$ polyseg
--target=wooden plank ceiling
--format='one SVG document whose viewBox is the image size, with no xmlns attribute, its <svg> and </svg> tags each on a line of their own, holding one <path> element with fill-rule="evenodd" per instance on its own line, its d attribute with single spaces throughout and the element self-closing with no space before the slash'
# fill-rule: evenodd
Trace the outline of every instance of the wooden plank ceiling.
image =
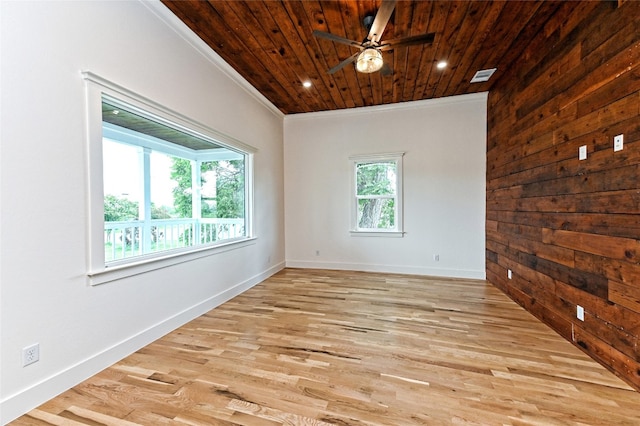
<svg viewBox="0 0 640 426">
<path fill-rule="evenodd" d="M 368 33 L 362 23 L 365 16 L 375 14 L 382 0 L 333 1 L 317 0 L 293 1 L 259 0 L 241 1 L 163 0 L 164 4 L 216 52 L 282 112 L 288 114 L 388 104 L 486 91 L 519 59 L 531 38 L 541 31 L 563 2 L 557 1 L 398 1 L 381 41 L 435 32 L 435 41 L 431 44 L 396 48 L 383 54 L 385 63 L 392 65 L 393 73 L 385 76 L 378 72 L 370 74 L 358 73 L 352 64 L 331 75 L 327 70 L 357 52 L 356 48 L 312 36 L 314 30 L 325 31 L 351 40 L 362 41 Z M 470 84 L 475 71 L 497 67 L 497 71 L 488 82 Z M 449 65 L 443 70 L 436 69 L 436 64 L 444 59 Z M 311 88 L 302 87 L 303 81 L 311 81 Z"/>
</svg>

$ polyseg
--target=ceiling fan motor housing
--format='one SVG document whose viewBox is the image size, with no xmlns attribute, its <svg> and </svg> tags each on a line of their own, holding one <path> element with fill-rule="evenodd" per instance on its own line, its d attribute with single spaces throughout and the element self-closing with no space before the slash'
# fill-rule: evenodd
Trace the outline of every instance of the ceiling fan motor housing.
<svg viewBox="0 0 640 426">
<path fill-rule="evenodd" d="M 363 24 L 366 30 L 369 31 L 371 28 L 374 21 L 375 16 L 373 15 L 366 15 L 363 20 Z"/>
</svg>

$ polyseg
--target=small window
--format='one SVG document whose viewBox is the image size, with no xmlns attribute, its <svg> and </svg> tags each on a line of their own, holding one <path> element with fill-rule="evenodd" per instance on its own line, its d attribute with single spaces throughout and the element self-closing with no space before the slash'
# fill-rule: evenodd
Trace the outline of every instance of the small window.
<svg viewBox="0 0 640 426">
<path fill-rule="evenodd" d="M 194 253 L 252 239 L 251 211 L 252 149 L 132 93 L 111 93 L 109 83 L 87 72 L 86 79 L 101 84 L 89 87 L 89 109 L 90 231 L 91 243 L 89 276 L 107 272 L 162 261 L 146 270 L 167 266 L 167 259 Z"/>
<path fill-rule="evenodd" d="M 363 235 L 376 235 L 401 236 L 403 231 L 402 224 L 402 163 L 403 153 L 395 153 L 367 156 L 357 156 L 351 157 L 353 168 L 353 175 L 352 189 L 353 193 L 352 210 L 352 233 Z"/>
</svg>

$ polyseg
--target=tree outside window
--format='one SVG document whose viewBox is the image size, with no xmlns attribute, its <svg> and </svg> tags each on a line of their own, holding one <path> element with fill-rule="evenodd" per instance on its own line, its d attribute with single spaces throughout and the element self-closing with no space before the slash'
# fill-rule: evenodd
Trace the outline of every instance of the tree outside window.
<svg viewBox="0 0 640 426">
<path fill-rule="evenodd" d="M 402 170 L 402 154 L 386 154 L 382 155 L 351 157 L 353 168 L 354 181 L 353 185 L 354 197 L 354 206 L 352 214 L 352 232 L 402 232 L 401 224 L 402 200 L 401 196 Z"/>
</svg>

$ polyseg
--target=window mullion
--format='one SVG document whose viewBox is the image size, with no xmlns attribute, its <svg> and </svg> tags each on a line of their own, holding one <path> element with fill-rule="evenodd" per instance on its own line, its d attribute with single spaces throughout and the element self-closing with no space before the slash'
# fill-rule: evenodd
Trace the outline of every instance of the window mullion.
<svg viewBox="0 0 640 426">
<path fill-rule="evenodd" d="M 391 194 L 387 195 L 388 194 L 384 194 L 382 195 L 356 195 L 356 198 L 365 200 L 370 199 L 396 199 L 396 198 L 395 194 Z"/>
<path fill-rule="evenodd" d="M 193 243 L 195 245 L 200 243 L 201 239 L 201 218 L 202 204 L 201 206 L 202 198 L 202 181 L 201 179 L 202 159 L 197 159 L 191 162 L 192 164 L 192 216 L 194 224 Z"/>
<path fill-rule="evenodd" d="M 143 196 L 142 203 L 142 207 L 140 210 L 140 219 L 143 223 L 140 235 L 141 253 L 147 253 L 151 251 L 151 183 L 150 160 L 151 150 L 147 148 L 142 148 L 141 169 L 143 174 L 142 185 L 143 186 L 142 191 Z"/>
</svg>

